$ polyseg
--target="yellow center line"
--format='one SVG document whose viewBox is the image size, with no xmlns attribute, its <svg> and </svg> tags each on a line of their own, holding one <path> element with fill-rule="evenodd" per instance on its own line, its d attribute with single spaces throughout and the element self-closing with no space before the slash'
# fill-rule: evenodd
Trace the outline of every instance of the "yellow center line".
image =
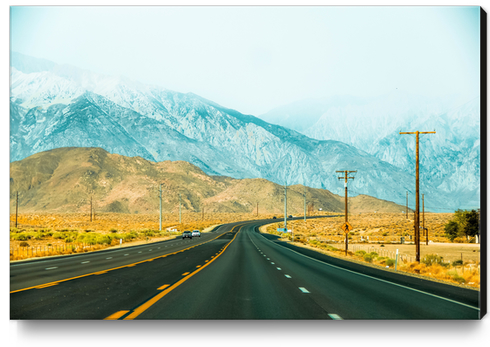
<svg viewBox="0 0 490 347">
<path fill-rule="evenodd" d="M 185 276 L 189 274 L 191 272 L 186 272 L 181 275 L 184 276 Z"/>
<path fill-rule="evenodd" d="M 183 278 L 162 292 L 147 301 L 140 306 L 135 309 L 131 314 L 124 318 L 124 320 L 131 320 L 135 318 L 145 311 L 154 304 L 174 289 L 176 288 L 193 276 L 209 265 L 214 261 L 221 255 L 223 254 L 226 249 L 234 240 L 243 226 L 243 224 L 230 242 L 229 242 L 219 254 L 219 255 L 198 269 L 193 272 L 189 275 Z"/>
<path fill-rule="evenodd" d="M 215 240 L 223 235 L 223 233 L 214 238 L 200 244 L 189 247 L 182 250 L 160 256 L 130 264 L 104 270 L 103 271 L 106 272 L 124 268 L 127 267 L 133 267 L 139 264 L 154 260 L 160 258 L 162 258 L 182 252 L 190 249 L 194 247 L 202 245 Z M 93 275 L 98 275 L 102 273 L 102 271 L 98 271 L 99 272 L 95 272 L 82 275 L 69 278 L 63 279 L 34 286 L 24 288 L 12 291 L 10 291 L 10 294 L 22 291 L 33 289 L 37 289 L 54 285 L 63 282 L 81 278 Z"/>
<path fill-rule="evenodd" d="M 50 286 L 54 286 L 58 284 L 57 282 L 51 282 L 51 283 L 40 285 L 36 287 L 33 287 L 39 289 L 45 288 Z"/>
<path fill-rule="evenodd" d="M 169 284 L 166 284 L 162 286 L 157 289 L 158 290 L 162 290 L 169 286 Z"/>
<path fill-rule="evenodd" d="M 128 310 L 121 310 L 123 311 L 119 311 L 111 315 L 104 319 L 105 320 L 116 320 L 118 319 L 128 312 L 130 311 Z"/>
</svg>

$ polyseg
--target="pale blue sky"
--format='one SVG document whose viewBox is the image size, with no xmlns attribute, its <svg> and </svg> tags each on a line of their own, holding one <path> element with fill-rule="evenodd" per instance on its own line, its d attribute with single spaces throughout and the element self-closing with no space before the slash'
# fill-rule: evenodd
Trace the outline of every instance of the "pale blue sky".
<svg viewBox="0 0 490 347">
<path fill-rule="evenodd" d="M 479 7 L 11 7 L 11 49 L 18 52 L 107 74 L 122 75 L 142 82 L 155 84 L 180 92 L 192 92 L 244 113 L 259 115 L 275 107 L 301 99 L 327 97 L 337 94 L 347 94 L 364 97 L 382 95 L 396 89 L 429 96 L 454 94 L 468 100 L 479 95 Z"/>
</svg>

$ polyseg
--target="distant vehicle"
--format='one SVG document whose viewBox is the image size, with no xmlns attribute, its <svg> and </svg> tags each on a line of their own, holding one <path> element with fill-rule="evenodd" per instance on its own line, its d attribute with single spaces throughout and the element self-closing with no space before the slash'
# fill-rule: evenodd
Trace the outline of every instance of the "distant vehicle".
<svg viewBox="0 0 490 347">
<path fill-rule="evenodd" d="M 288 218 L 293 218 L 293 216 L 291 215 L 289 215 Z"/>
<path fill-rule="evenodd" d="M 193 230 L 192 233 L 192 237 L 200 237 L 201 235 L 200 231 L 198 230 Z"/>
<path fill-rule="evenodd" d="M 193 236 L 191 232 L 192 231 L 185 230 L 187 231 L 184 231 L 182 235 L 182 239 L 187 238 L 188 238 L 192 239 L 192 235 Z"/>
<path fill-rule="evenodd" d="M 273 216 L 273 219 L 277 219 L 276 216 Z"/>
</svg>

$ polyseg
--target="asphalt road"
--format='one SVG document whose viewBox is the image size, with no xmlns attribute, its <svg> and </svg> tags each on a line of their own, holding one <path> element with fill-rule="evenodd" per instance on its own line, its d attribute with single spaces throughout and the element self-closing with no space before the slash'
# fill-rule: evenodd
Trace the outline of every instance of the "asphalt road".
<svg viewBox="0 0 490 347">
<path fill-rule="evenodd" d="M 479 319 L 478 291 L 443 284 L 354 264 L 279 242 L 271 235 L 258 234 L 257 227 L 266 221 L 252 221 L 225 225 L 202 237 L 188 241 L 176 240 L 88 255 L 73 256 L 62 259 L 11 264 L 10 319 L 280 319 Z"/>
</svg>

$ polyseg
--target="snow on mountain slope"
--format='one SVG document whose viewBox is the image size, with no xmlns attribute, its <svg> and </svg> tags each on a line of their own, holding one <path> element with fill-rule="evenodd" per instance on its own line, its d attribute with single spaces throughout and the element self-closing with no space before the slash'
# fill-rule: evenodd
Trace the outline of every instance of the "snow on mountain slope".
<svg viewBox="0 0 490 347">
<path fill-rule="evenodd" d="M 353 194 L 366 194 L 400 203 L 404 203 L 406 190 L 413 191 L 413 180 L 410 173 L 376 157 L 342 142 L 330 140 L 326 141 L 315 140 L 297 132 L 224 107 L 191 93 L 183 94 L 155 86 L 148 86 L 119 77 L 104 76 L 70 66 L 56 65 L 45 71 L 26 73 L 11 67 L 11 129 L 17 129 L 11 136 L 11 160 L 19 160 L 37 152 L 59 147 L 102 147 L 110 152 L 131 156 L 140 156 L 153 161 L 172 160 L 185 160 L 198 166 L 209 174 L 246 178 L 262 177 L 280 184 L 291 184 L 304 183 L 312 187 L 321 187 L 338 194 L 343 194 L 343 183 L 337 179 L 336 170 L 359 170 L 356 179 L 348 184 Z M 437 203 L 449 205 L 448 195 L 442 194 L 432 186 L 424 185 L 424 190 L 429 193 Z"/>
<path fill-rule="evenodd" d="M 449 98 L 432 99 L 396 91 L 388 95 L 362 102 L 354 98 L 351 104 L 345 99 L 346 104 L 328 107 L 315 123 L 306 128 L 303 133 L 314 138 L 325 140 L 329 139 L 342 141 L 364 150 L 382 160 L 398 167 L 414 177 L 415 174 L 415 135 L 400 135 L 399 131 L 436 131 L 435 135 L 420 135 L 420 173 L 427 185 L 448 194 L 458 206 L 468 208 L 479 206 L 480 182 L 480 98 L 475 98 L 464 103 L 460 103 Z M 294 119 L 287 119 L 281 124 L 289 126 L 307 116 L 310 109 L 306 100 L 302 109 L 298 109 L 298 103 L 276 109 L 288 114 L 289 109 L 294 110 L 298 116 Z"/>
</svg>

